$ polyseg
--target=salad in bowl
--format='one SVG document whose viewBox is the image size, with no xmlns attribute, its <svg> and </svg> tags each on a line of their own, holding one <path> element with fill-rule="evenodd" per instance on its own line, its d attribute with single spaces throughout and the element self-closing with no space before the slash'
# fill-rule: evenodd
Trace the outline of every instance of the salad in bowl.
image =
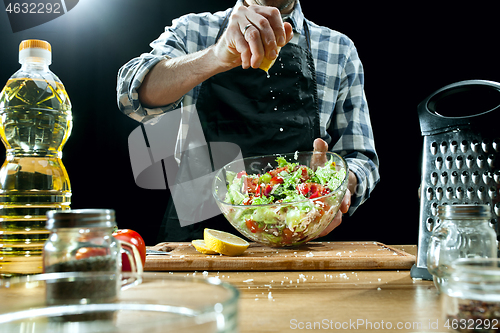
<svg viewBox="0 0 500 333">
<path fill-rule="evenodd" d="M 348 179 L 348 167 L 344 159 L 335 153 L 327 152 L 298 152 L 290 154 L 281 154 L 247 158 L 231 162 L 217 172 L 213 186 L 213 194 L 220 209 L 228 221 L 243 235 L 249 239 L 273 247 L 296 246 L 316 238 L 331 222 L 337 213 L 346 191 Z"/>
</svg>

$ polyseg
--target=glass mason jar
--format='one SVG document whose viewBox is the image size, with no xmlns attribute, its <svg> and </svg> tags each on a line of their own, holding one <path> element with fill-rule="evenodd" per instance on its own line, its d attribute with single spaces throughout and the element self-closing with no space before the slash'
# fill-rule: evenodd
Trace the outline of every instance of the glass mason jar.
<svg viewBox="0 0 500 333">
<path fill-rule="evenodd" d="M 438 207 L 438 217 L 441 222 L 439 226 L 434 229 L 430 238 L 427 256 L 427 266 L 428 270 L 433 276 L 435 284 L 439 292 L 442 292 L 447 282 L 450 273 L 449 270 L 451 265 L 456 259 L 465 258 L 497 258 L 497 247 L 496 234 L 489 224 L 491 217 L 490 207 L 486 205 L 443 205 Z"/>
<path fill-rule="evenodd" d="M 500 331 L 500 263 L 499 259 L 489 258 L 470 258 L 468 259 L 458 259 L 451 265 L 450 275 L 447 286 L 443 289 L 442 300 L 442 308 L 444 316 L 444 325 L 451 330 L 458 332 L 496 332 Z"/>
<path fill-rule="evenodd" d="M 107 274 L 108 278 L 93 281 L 90 279 L 71 284 L 70 282 L 51 283 L 47 285 L 47 300 L 49 304 L 68 303 L 95 302 L 104 300 L 108 301 L 114 299 L 123 282 L 120 277 L 122 252 L 126 253 L 131 264 L 132 272 L 142 274 L 142 265 L 138 251 L 133 245 L 116 239 L 112 236 L 113 231 L 116 226 L 114 210 L 104 209 L 84 209 L 80 210 L 52 211 L 47 212 L 47 228 L 50 233 L 49 237 L 44 246 L 43 255 L 44 273 L 79 272 L 97 272 Z"/>
</svg>

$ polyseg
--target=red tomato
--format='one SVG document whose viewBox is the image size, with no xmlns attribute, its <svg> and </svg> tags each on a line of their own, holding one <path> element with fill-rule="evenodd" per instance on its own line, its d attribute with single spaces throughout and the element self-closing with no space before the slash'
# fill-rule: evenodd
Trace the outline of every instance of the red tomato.
<svg viewBox="0 0 500 333">
<path fill-rule="evenodd" d="M 237 174 L 237 179 L 240 179 L 243 175 L 247 175 L 248 174 L 244 171 L 242 171 Z"/>
<path fill-rule="evenodd" d="M 266 185 L 266 187 L 264 189 L 264 195 L 267 196 L 270 194 L 273 188 L 273 186 L 271 185 Z"/>
<path fill-rule="evenodd" d="M 113 233 L 113 237 L 120 240 L 133 244 L 137 249 L 140 255 L 140 257 L 143 267 L 144 267 L 146 259 L 146 246 L 144 241 L 142 237 L 135 231 L 128 229 L 119 229 Z M 131 266 L 127 254 L 122 253 L 122 271 L 131 271 Z"/>
<path fill-rule="evenodd" d="M 271 180 L 270 183 L 271 185 L 280 184 L 284 182 L 283 178 L 278 176 L 274 176 Z"/>
<path fill-rule="evenodd" d="M 258 224 L 254 220 L 248 219 L 246 221 L 246 225 L 249 230 L 253 233 L 256 233 L 263 230 L 264 228 L 262 227 L 261 229 Z"/>
<path fill-rule="evenodd" d="M 285 228 L 282 233 L 283 237 L 283 242 L 286 243 L 290 243 L 293 235 L 293 230 L 292 232 L 289 228 Z"/>
<path fill-rule="evenodd" d="M 106 248 L 94 247 L 83 247 L 78 249 L 75 255 L 75 260 L 79 260 L 91 257 L 100 256 L 104 256 L 108 253 L 107 252 Z"/>
<path fill-rule="evenodd" d="M 244 192 L 255 193 L 260 193 L 258 192 L 259 188 L 258 179 L 256 178 L 254 179 L 250 178 L 246 178 L 243 186 L 243 190 Z"/>
</svg>

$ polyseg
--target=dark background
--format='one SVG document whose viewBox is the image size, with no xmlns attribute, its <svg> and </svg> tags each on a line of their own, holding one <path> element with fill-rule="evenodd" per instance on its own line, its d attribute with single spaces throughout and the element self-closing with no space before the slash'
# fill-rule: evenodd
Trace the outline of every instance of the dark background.
<svg viewBox="0 0 500 333">
<path fill-rule="evenodd" d="M 305 16 L 314 22 L 347 34 L 355 43 L 365 68 L 366 90 L 380 163 L 381 180 L 369 200 L 331 235 L 333 240 L 373 240 L 391 244 L 417 244 L 419 207 L 417 193 L 420 176 L 422 142 L 416 110 L 417 104 L 434 91 L 450 83 L 471 79 L 500 80 L 498 28 L 495 24 L 495 8 L 479 7 L 480 3 L 447 6 L 440 2 L 438 9 L 430 3 L 421 2 L 417 5 L 405 4 L 401 5 L 347 2 L 301 0 Z M 48 23 L 16 33 L 12 32 L 4 7 L 0 4 L 0 80 L 2 86 L 18 68 L 18 46 L 21 40 L 35 38 L 50 41 L 53 52 L 53 63 L 50 68 L 63 80 L 73 105 L 74 125 L 72 134 L 63 151 L 63 161 L 69 173 L 73 191 L 72 208 L 111 208 L 116 210 L 119 228 L 134 228 L 142 234 L 148 245 L 154 245 L 169 195 L 167 190 L 148 190 L 139 188 L 134 181 L 128 153 L 128 136 L 139 124 L 122 114 L 117 108 L 115 87 L 117 70 L 130 59 L 150 50 L 149 43 L 158 37 L 171 20 L 185 13 L 223 10 L 234 5 L 235 0 L 202 1 L 152 0 L 81 0 L 70 12 Z"/>
</svg>

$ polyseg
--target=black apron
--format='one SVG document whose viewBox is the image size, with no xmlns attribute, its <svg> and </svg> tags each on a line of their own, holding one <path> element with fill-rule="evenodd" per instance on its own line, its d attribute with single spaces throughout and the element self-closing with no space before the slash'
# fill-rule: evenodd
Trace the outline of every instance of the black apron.
<svg viewBox="0 0 500 333">
<path fill-rule="evenodd" d="M 305 37 L 308 43 L 308 49 L 289 43 L 282 48 L 274 65 L 269 71 L 269 75 L 260 69 L 244 69 L 240 67 L 215 75 L 202 83 L 196 107 L 203 131 L 207 142 L 232 142 L 238 144 L 244 157 L 312 150 L 314 139 L 320 137 L 320 122 L 314 62 L 310 50 L 310 37 L 307 24 L 304 20 Z M 158 241 L 189 241 L 193 239 L 202 239 L 204 227 L 236 233 L 234 229 L 222 214 L 198 223 L 181 227 L 174 207 L 173 200 L 169 201 L 158 237 Z M 223 24 L 217 37 L 217 41 L 225 29 L 230 13 Z"/>
</svg>

